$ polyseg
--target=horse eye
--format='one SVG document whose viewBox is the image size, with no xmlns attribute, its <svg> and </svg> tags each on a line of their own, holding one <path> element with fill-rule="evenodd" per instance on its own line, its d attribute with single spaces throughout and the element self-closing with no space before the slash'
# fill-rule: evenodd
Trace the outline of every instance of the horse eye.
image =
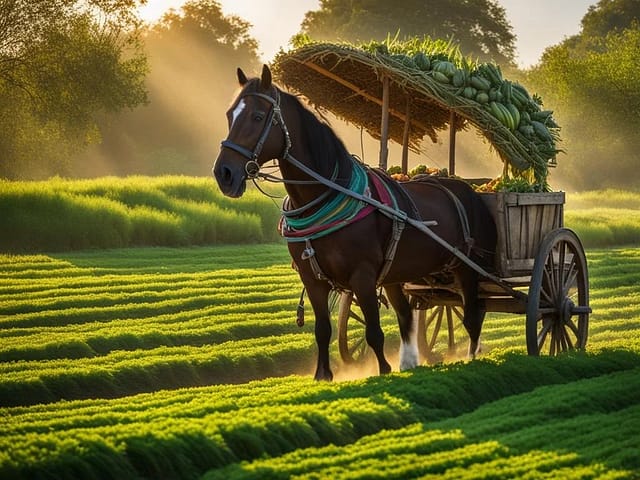
<svg viewBox="0 0 640 480">
<path fill-rule="evenodd" d="M 253 117 L 255 121 L 262 121 L 264 118 L 265 114 L 262 112 L 256 112 Z"/>
</svg>

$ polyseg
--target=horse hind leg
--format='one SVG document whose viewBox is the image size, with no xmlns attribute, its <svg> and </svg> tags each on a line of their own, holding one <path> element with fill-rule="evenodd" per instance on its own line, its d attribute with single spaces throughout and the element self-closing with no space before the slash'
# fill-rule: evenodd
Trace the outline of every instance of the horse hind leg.
<svg viewBox="0 0 640 480">
<path fill-rule="evenodd" d="M 416 319 L 414 318 L 411 306 L 406 296 L 402 290 L 402 286 L 398 284 L 385 287 L 385 291 L 389 300 L 395 311 L 397 316 L 401 339 L 399 368 L 402 371 L 414 368 L 419 365 L 419 355 L 417 341 L 417 328 Z"/>
<path fill-rule="evenodd" d="M 470 270 L 465 270 L 459 278 L 462 288 L 464 303 L 464 317 L 463 324 L 469 335 L 468 358 L 473 360 L 480 352 L 480 335 L 486 311 L 478 298 L 479 290 L 478 285 L 479 277 L 477 273 Z"/>
</svg>

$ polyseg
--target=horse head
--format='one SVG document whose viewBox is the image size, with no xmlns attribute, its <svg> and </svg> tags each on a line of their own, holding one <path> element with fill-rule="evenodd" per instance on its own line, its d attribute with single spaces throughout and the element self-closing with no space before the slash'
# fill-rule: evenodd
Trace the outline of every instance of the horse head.
<svg viewBox="0 0 640 480">
<path fill-rule="evenodd" d="M 280 92 L 272 83 L 271 70 L 264 64 L 260 78 L 248 79 L 241 69 L 237 69 L 238 80 L 242 89 L 226 113 L 229 127 L 228 138 L 221 143 L 221 149 L 213 169 L 213 174 L 222 192 L 229 197 L 240 197 L 245 191 L 247 179 L 256 177 L 260 168 L 267 160 L 285 157 L 289 147 L 289 139 L 280 109 Z M 271 128 L 277 125 L 281 128 Z"/>
</svg>

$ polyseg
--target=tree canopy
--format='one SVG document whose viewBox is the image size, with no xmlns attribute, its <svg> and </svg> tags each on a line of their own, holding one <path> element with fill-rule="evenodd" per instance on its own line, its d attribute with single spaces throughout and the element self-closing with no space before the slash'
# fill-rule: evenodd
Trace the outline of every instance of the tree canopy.
<svg viewBox="0 0 640 480">
<path fill-rule="evenodd" d="M 135 13 L 136 2 L 131 0 L 42 0 L 35 2 L 24 0 L 0 0 L 0 121 L 0 176 L 10 178 L 40 178 L 55 174 L 67 174 L 71 171 L 70 157 L 83 146 L 99 139 L 96 123 L 99 116 L 134 107 L 147 101 L 143 80 L 147 65 L 137 37 L 138 20 Z"/>
<path fill-rule="evenodd" d="M 237 87 L 236 68 L 240 67 L 249 73 L 258 70 L 258 44 L 249 34 L 250 24 L 236 16 L 224 16 L 219 2 L 211 0 L 192 0 L 185 3 L 180 10 L 171 10 L 155 24 L 147 27 L 143 34 L 145 49 L 149 59 L 150 72 L 145 79 L 149 94 L 149 104 L 105 121 L 101 125 L 104 141 L 87 153 L 87 164 L 101 163 L 97 158 L 108 164 L 112 173 L 124 174 L 133 172 L 147 174 L 176 173 L 202 175 L 210 172 L 220 139 L 227 135 L 227 124 L 220 121 Z"/>
<path fill-rule="evenodd" d="M 330 41 L 366 42 L 372 39 L 380 40 L 399 33 L 400 37 L 429 36 L 433 38 L 450 39 L 459 44 L 464 54 L 477 57 L 481 60 L 492 60 L 502 64 L 512 64 L 514 60 L 515 38 L 503 7 L 493 0 L 405 0 L 401 2 L 392 2 L 385 0 L 321 0 L 319 10 L 311 11 L 306 14 L 302 24 L 302 32 L 310 36 L 313 40 Z"/>
<path fill-rule="evenodd" d="M 587 12 L 581 22 L 582 29 L 581 34 L 581 38 L 593 38 L 604 37 L 610 33 L 619 33 L 626 29 L 632 27 L 640 21 L 640 0 L 601 0 L 595 5 L 590 6 Z"/>
<path fill-rule="evenodd" d="M 589 9 L 583 20 L 580 34 L 546 50 L 539 64 L 528 73 L 528 79 L 540 92 L 548 105 L 555 109 L 561 125 L 565 126 L 563 133 L 566 155 L 558 168 L 557 177 L 565 179 L 577 188 L 598 188 L 608 186 L 636 188 L 640 179 L 637 167 L 640 148 L 640 92 L 637 87 L 637 80 L 640 76 L 640 26 L 637 21 L 640 1 L 620 0 L 603 0 Z"/>
</svg>

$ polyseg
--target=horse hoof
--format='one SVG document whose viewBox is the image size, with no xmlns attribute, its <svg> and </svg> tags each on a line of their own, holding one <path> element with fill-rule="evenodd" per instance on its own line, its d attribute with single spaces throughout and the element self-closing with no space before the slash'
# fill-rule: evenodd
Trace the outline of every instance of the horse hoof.
<svg viewBox="0 0 640 480">
<path fill-rule="evenodd" d="M 400 363 L 399 365 L 400 371 L 410 370 L 418 366 L 419 362 L 419 355 L 417 347 L 416 345 L 402 343 L 400 349 Z"/>
<path fill-rule="evenodd" d="M 392 370 L 390 365 L 387 362 L 386 364 L 380 365 L 380 366 L 379 370 L 381 375 L 383 375 L 391 373 Z"/>
<path fill-rule="evenodd" d="M 474 360 L 478 354 L 479 355 L 482 351 L 482 345 L 479 341 L 477 342 L 470 342 L 467 356 L 469 360 Z"/>
<path fill-rule="evenodd" d="M 333 373 L 329 370 L 325 370 L 321 371 L 316 371 L 314 378 L 314 380 L 319 381 L 326 381 L 331 382 L 333 379 Z"/>
</svg>

